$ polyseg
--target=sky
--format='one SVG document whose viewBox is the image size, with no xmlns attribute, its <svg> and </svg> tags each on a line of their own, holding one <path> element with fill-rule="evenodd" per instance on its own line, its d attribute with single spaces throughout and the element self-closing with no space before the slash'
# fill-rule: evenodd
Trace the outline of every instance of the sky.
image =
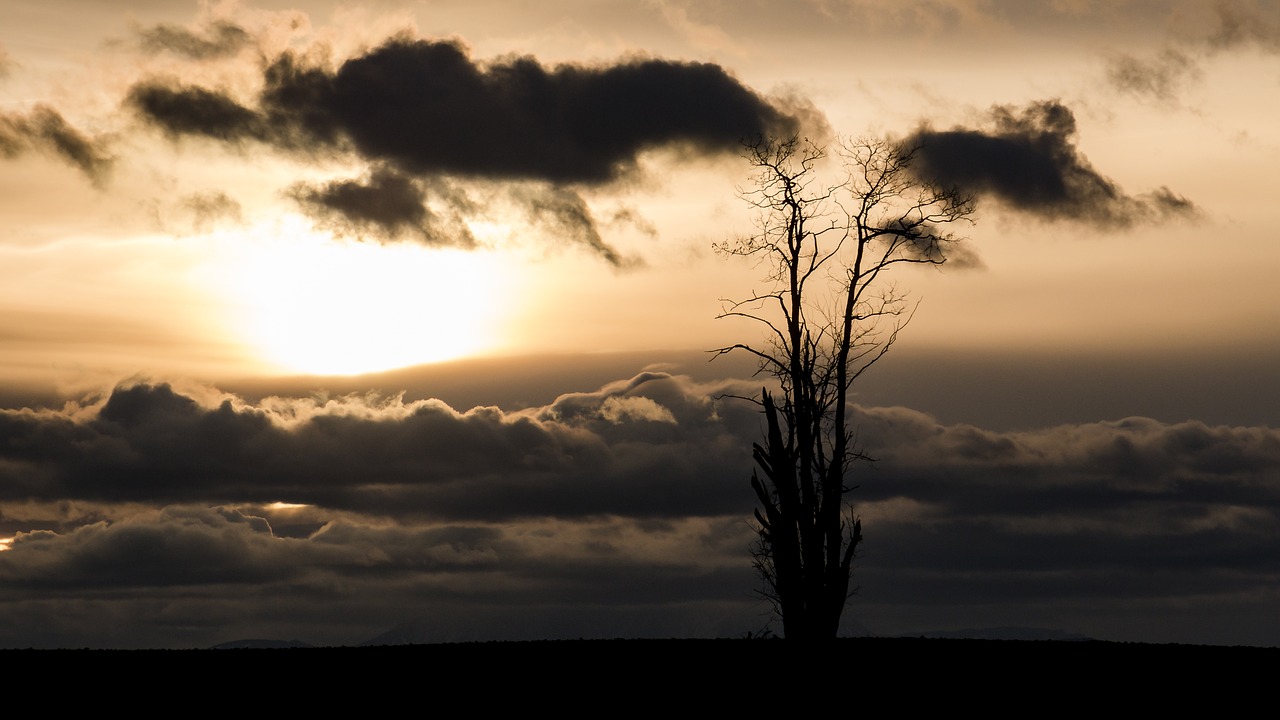
<svg viewBox="0 0 1280 720">
<path fill-rule="evenodd" d="M 0 7 L 0 647 L 201 647 L 250 637 L 327 644 L 598 637 L 734 637 L 779 629 L 751 566 L 751 446 L 761 428 L 751 361 L 707 351 L 760 338 L 758 326 L 717 315 L 766 284 L 766 269 L 713 249 L 754 232 L 745 138 L 801 136 L 829 152 L 820 172 L 839 173 L 839 149 L 861 138 L 917 146 L 917 172 L 973 195 L 974 213 L 946 265 L 899 269 L 891 280 L 916 309 L 891 352 L 854 387 L 857 440 L 876 461 L 855 465 L 851 501 L 865 532 L 842 633 L 889 635 L 991 627 L 1045 628 L 1116 640 L 1280 646 L 1280 284 L 1273 209 L 1280 150 L 1280 9 L 1270 2 L 1013 0 L 730 2 L 114 2 L 53 0 Z"/>
</svg>

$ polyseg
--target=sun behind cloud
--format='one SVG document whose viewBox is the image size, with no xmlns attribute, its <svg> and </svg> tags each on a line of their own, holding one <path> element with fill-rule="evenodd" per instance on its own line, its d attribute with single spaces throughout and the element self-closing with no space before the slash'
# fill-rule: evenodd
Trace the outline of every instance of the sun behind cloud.
<svg viewBox="0 0 1280 720">
<path fill-rule="evenodd" d="M 361 374 L 491 352 L 503 344 L 500 325 L 511 281 L 502 259 L 489 252 L 431 248 L 411 243 L 387 244 L 336 240 L 312 229 L 304 219 L 290 215 L 271 228 L 254 227 L 231 241 L 218 271 L 207 279 L 232 298 L 238 317 L 232 321 L 265 363 L 279 372 L 315 374 Z"/>
</svg>

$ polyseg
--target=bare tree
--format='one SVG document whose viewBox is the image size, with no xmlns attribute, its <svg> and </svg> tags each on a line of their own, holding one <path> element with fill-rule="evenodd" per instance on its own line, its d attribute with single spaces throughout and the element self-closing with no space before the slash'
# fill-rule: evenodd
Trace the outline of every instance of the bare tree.
<svg viewBox="0 0 1280 720">
<path fill-rule="evenodd" d="M 834 638 L 851 591 L 852 564 L 862 537 L 861 521 L 846 500 L 852 463 L 869 459 L 855 443 L 848 415 L 849 395 L 856 380 L 887 352 L 915 310 L 893 282 L 891 269 L 905 264 L 943 264 L 956 237 L 949 230 L 956 222 L 971 222 L 973 200 L 955 190 L 939 188 L 912 173 L 913 149 L 883 140 L 850 141 L 839 145 L 837 178 L 824 184 L 819 173 L 829 164 L 825 149 L 794 137 L 779 141 L 762 140 L 745 148 L 754 171 L 752 189 L 739 193 L 758 213 L 755 234 L 716 247 L 723 254 L 753 258 L 767 270 L 766 288 L 743 300 L 727 301 L 721 317 L 743 317 L 762 324 L 767 339 L 761 344 L 741 343 L 718 349 L 717 354 L 739 351 L 755 355 L 761 374 L 774 378 L 773 393 L 767 386 L 755 400 L 762 408 L 766 423 L 764 441 L 752 444 L 757 469 L 750 480 L 760 507 L 754 512 L 759 536 L 754 561 L 788 639 Z"/>
</svg>

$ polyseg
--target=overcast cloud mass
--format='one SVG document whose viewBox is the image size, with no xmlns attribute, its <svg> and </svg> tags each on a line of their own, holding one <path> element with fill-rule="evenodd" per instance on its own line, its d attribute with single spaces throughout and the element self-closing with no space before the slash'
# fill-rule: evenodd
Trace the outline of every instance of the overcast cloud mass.
<svg viewBox="0 0 1280 720">
<path fill-rule="evenodd" d="M 245 634 L 271 626 L 332 642 L 359 642 L 400 623 L 435 640 L 557 636 L 569 631 L 569 617 L 592 615 L 596 633 L 744 633 L 765 625 L 744 556 L 751 541 L 749 495 L 740 491 L 749 461 L 741 442 L 760 422 L 752 404 L 716 398 L 746 385 L 707 385 L 661 373 L 646 373 L 592 392 L 563 395 L 551 404 L 514 413 L 481 406 L 462 413 L 438 401 L 403 402 L 393 397 L 267 398 L 253 405 L 211 390 L 185 394 L 163 384 L 120 387 L 101 400 L 56 411 L 4 411 L 0 416 L 0 528 L 18 532 L 0 561 L 6 607 L 0 627 L 6 645 L 40 644 L 74 636 L 92 644 L 124 642 L 105 619 L 120 614 L 135 621 L 160 607 L 175 617 L 127 640 L 141 645 L 212 644 L 233 627 Z M 1280 536 L 1280 433 L 1272 429 L 1161 422 L 1138 418 L 1010 433 L 944 424 L 906 408 L 855 408 L 860 442 L 877 449 L 878 463 L 858 467 L 859 510 L 869 531 L 861 566 L 860 623 L 892 623 L 908 611 L 942 624 L 958 607 L 983 616 L 983 605 L 1015 595 L 1022 608 L 1012 624 L 1080 622 L 1086 605 L 1107 615 L 1139 614 L 1150 627 L 1219 606 L 1238 614 L 1201 629 L 1201 637 L 1234 635 L 1247 620 L 1280 632 L 1267 618 L 1280 585 L 1275 559 Z M 352 618 L 336 626 L 323 608 L 340 599 Z M 211 604 L 220 614 L 193 624 L 185 615 Z M 1099 630 L 1119 628 L 1095 617 Z"/>
</svg>

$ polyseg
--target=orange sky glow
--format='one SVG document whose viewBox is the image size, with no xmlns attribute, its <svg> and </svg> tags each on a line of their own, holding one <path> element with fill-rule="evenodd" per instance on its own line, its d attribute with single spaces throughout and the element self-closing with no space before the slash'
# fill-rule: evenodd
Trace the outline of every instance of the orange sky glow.
<svg viewBox="0 0 1280 720">
<path fill-rule="evenodd" d="M 692 161 L 672 153 L 649 153 L 628 185 L 585 192 L 603 237 L 635 263 L 621 269 L 593 266 L 591 253 L 558 242 L 509 208 L 468 219 L 487 251 L 439 253 L 403 238 L 391 242 L 310 223 L 287 195 L 298 170 L 318 179 L 362 170 L 335 157 L 313 167 L 244 146 L 228 154 L 204 139 L 175 141 L 141 131 L 110 95 L 142 76 L 180 72 L 243 92 L 253 91 L 249 56 L 194 63 L 171 53 L 139 53 L 128 15 L 66 27 L 40 9 L 18 5 L 10 10 L 6 109 L 21 113 L 44 103 L 93 133 L 117 138 L 110 179 L 90 185 L 48 153 L 30 152 L 10 161 L 4 189 L 10 219 L 0 298 L 20 345 L 4 355 L 5 372 L 50 382 L 79 373 L 194 372 L 207 378 L 262 373 L 359 373 L 474 355 L 710 347 L 739 331 L 711 322 L 721 297 L 739 296 L 758 280 L 750 268 L 710 253 L 710 244 L 749 230 L 750 213 L 734 196 L 746 169 L 731 156 Z M 1246 42 L 1238 54 L 1214 54 L 1181 82 L 1177 99 L 1114 88 L 1105 102 L 1089 94 L 1122 52 L 1141 59 L 1180 38 L 1193 7 L 1172 15 L 1170 39 L 1140 35 L 1136 47 L 1106 50 L 1110 30 L 1084 25 L 1075 30 L 1100 48 L 1093 54 L 1047 42 L 1031 67 L 965 51 L 977 37 L 1006 43 L 1010 54 L 1031 41 L 1014 19 L 955 14 L 963 34 L 926 26 L 906 64 L 880 60 L 878 41 L 868 38 L 843 50 L 821 43 L 788 66 L 758 27 L 663 3 L 628 35 L 592 32 L 590 15 L 517 29 L 460 12 L 407 4 L 398 12 L 354 24 L 348 11 L 209 4 L 197 12 L 195 23 L 231 18 L 261 29 L 265 49 L 322 47 L 339 56 L 376 40 L 380 28 L 410 29 L 428 38 L 444 22 L 481 58 L 531 52 L 550 61 L 598 62 L 638 51 L 723 62 L 751 88 L 808 97 L 835 133 L 854 135 L 970 122 L 991 106 L 1053 97 L 1074 104 L 1079 150 L 1121 188 L 1136 194 L 1164 185 L 1192 200 L 1204 211 L 1197 223 L 1143 223 L 1119 233 L 1018 218 L 990 202 L 968 234 L 986 269 L 919 274 L 903 281 L 922 302 L 911 342 L 956 347 L 1142 346 L 1259 340 L 1258 329 L 1273 327 L 1280 296 L 1266 279 L 1278 263 L 1267 223 L 1264 178 L 1280 153 L 1273 117 L 1275 93 L 1259 95 L 1246 80 L 1271 59 Z M 68 338 L 53 326 L 62 318 L 91 309 L 100 338 Z M 198 209 L 191 201 L 217 191 L 229 200 L 222 210 Z M 806 29 L 783 26 L 772 31 L 782 45 L 803 41 Z M 194 18 L 173 8 L 167 21 L 189 26 Z M 593 39 L 578 56 L 569 50 L 584 32 Z M 1215 288 L 1246 287 L 1248 302 Z M 87 81 L 100 88 L 87 96 L 72 90 Z M 624 210 L 640 222 L 604 220 Z M 948 56 L 946 65 L 931 65 L 934 51 Z M 82 65 L 86 52 L 107 60 Z"/>
</svg>

